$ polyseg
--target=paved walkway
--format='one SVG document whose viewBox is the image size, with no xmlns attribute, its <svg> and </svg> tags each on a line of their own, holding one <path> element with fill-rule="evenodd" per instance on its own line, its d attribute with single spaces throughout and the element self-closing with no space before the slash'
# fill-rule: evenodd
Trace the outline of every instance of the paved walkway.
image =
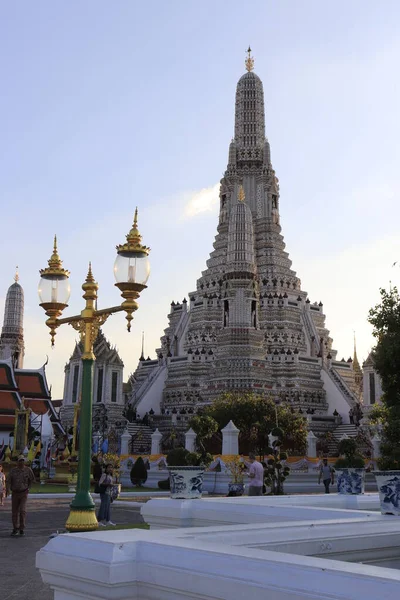
<svg viewBox="0 0 400 600">
<path fill-rule="evenodd" d="M 68 515 L 70 499 L 57 498 L 47 499 L 29 498 L 28 503 L 28 514 L 25 538 L 11 538 L 10 534 L 12 529 L 11 520 L 11 500 L 7 499 L 4 507 L 0 507 L 0 539 L 1 557 L 0 596 L 1 600 L 53 600 L 53 592 L 48 585 L 43 583 L 39 573 L 35 567 L 35 556 L 37 551 L 47 543 L 50 535 L 58 530 L 63 530 Z M 112 506 L 112 519 L 118 524 L 129 524 L 143 522 L 138 506 Z"/>
</svg>

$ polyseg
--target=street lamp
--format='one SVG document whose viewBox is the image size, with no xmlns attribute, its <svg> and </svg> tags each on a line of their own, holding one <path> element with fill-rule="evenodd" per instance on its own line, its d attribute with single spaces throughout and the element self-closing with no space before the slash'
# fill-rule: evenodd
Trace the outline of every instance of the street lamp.
<svg viewBox="0 0 400 600">
<path fill-rule="evenodd" d="M 57 328 L 64 324 L 69 324 L 80 333 L 83 345 L 82 364 L 82 375 L 78 477 L 76 493 L 70 506 L 71 510 L 66 525 L 67 531 L 89 531 L 97 529 L 98 525 L 95 513 L 95 505 L 90 493 L 90 474 L 92 431 L 92 407 L 94 354 L 93 347 L 99 329 L 112 313 L 125 311 L 129 332 L 133 315 L 138 308 L 137 299 L 146 286 L 150 271 L 148 256 L 150 249 L 141 244 L 141 236 L 137 227 L 137 208 L 132 228 L 126 237 L 126 243 L 116 246 L 118 255 L 114 267 L 116 285 L 120 290 L 124 300 L 121 305 L 99 310 L 97 310 L 97 295 L 98 285 L 93 276 L 90 262 L 86 279 L 82 286 L 86 303 L 80 315 L 60 319 L 63 310 L 67 307 L 70 293 L 69 272 L 63 268 L 57 249 L 57 241 L 55 237 L 53 253 L 46 268 L 40 271 L 39 295 L 42 306 L 48 318 L 45 323 L 50 328 L 51 343 L 53 347 Z"/>
</svg>

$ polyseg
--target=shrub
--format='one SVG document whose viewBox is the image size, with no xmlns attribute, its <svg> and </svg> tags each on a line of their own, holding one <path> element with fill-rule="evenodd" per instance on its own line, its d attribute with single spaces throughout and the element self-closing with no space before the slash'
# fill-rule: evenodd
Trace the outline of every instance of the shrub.
<svg viewBox="0 0 400 600">
<path fill-rule="evenodd" d="M 338 447 L 339 454 L 344 456 L 340 457 L 335 463 L 335 469 L 352 468 L 363 468 L 365 465 L 363 457 L 358 452 L 359 445 L 356 439 L 352 438 L 347 438 L 349 439 L 344 439 L 339 442 Z"/>
<path fill-rule="evenodd" d="M 133 485 L 138 486 L 142 486 L 146 482 L 147 478 L 147 470 L 142 457 L 138 457 L 131 469 L 130 474 L 130 478 Z"/>
<path fill-rule="evenodd" d="M 170 482 L 169 478 L 165 480 L 158 481 L 158 485 L 159 489 L 164 490 L 170 490 Z"/>
</svg>

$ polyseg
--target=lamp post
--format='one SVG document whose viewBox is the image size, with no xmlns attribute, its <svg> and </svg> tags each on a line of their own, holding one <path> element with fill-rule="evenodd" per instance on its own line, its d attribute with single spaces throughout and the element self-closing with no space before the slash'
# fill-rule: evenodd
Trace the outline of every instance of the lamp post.
<svg viewBox="0 0 400 600">
<path fill-rule="evenodd" d="M 95 513 L 95 505 L 90 493 L 90 475 L 92 432 L 92 407 L 94 354 L 93 347 L 99 328 L 113 313 L 125 311 L 128 331 L 131 327 L 132 315 L 138 308 L 137 299 L 146 286 L 150 271 L 148 256 L 150 249 L 141 243 L 142 239 L 137 226 L 137 209 L 136 209 L 132 228 L 126 237 L 126 243 L 116 246 L 117 256 L 114 266 L 115 284 L 120 290 L 123 300 L 121 305 L 99 310 L 97 310 L 97 295 L 98 285 L 93 276 L 90 262 L 86 279 L 82 286 L 84 292 L 83 297 L 86 302 L 85 307 L 79 315 L 64 318 L 60 318 L 63 310 L 67 307 L 70 294 L 69 272 L 63 268 L 57 249 L 57 241 L 55 237 L 53 253 L 46 268 L 40 271 L 39 294 L 41 304 L 48 318 L 45 323 L 50 328 L 51 343 L 53 347 L 57 328 L 64 324 L 69 324 L 80 333 L 83 345 L 79 451 L 77 488 L 75 496 L 70 505 L 71 510 L 66 525 L 67 531 L 89 531 L 97 529 L 98 525 Z"/>
</svg>

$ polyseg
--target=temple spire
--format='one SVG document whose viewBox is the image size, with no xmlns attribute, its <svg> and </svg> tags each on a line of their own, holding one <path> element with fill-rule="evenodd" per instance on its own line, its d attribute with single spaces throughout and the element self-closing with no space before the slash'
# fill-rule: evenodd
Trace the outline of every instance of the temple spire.
<svg viewBox="0 0 400 600">
<path fill-rule="evenodd" d="M 19 274 L 18 270 L 19 268 L 17 264 L 16 269 L 16 271 L 14 277 L 14 281 L 17 282 L 19 281 Z"/>
<path fill-rule="evenodd" d="M 142 331 L 142 342 L 141 353 L 140 360 L 145 360 L 144 355 L 144 331 Z"/>
<path fill-rule="evenodd" d="M 356 346 L 356 336 L 355 331 L 353 332 L 354 338 L 354 343 L 353 362 L 353 367 L 354 371 L 361 371 L 360 365 L 358 360 Z"/>
</svg>

